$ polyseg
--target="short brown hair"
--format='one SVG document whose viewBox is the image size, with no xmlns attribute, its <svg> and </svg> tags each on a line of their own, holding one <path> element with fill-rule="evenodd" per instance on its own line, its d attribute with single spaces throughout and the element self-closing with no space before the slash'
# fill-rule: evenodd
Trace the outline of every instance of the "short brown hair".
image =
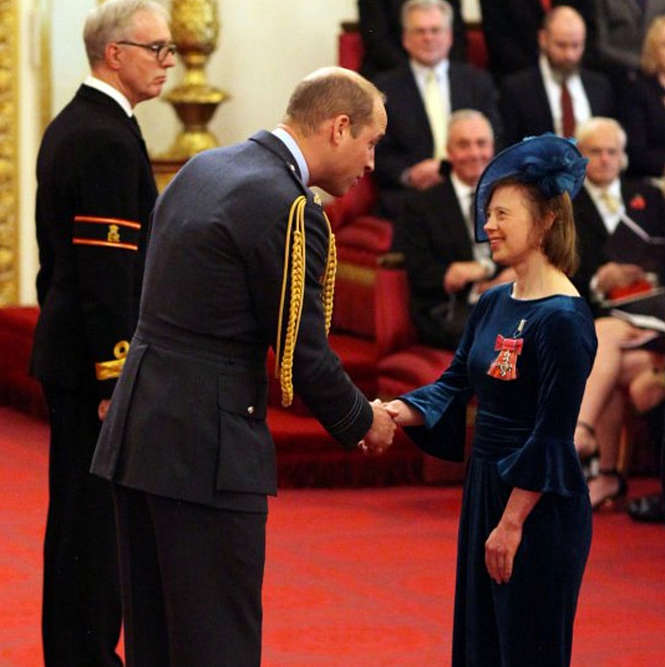
<svg viewBox="0 0 665 667">
<path fill-rule="evenodd" d="M 327 67 L 316 71 L 309 75 L 298 84 L 291 96 L 286 111 L 286 123 L 296 125 L 305 136 L 314 133 L 324 121 L 342 114 L 348 115 L 350 119 L 352 136 L 356 137 L 362 128 L 371 123 L 374 117 L 375 104 L 377 100 L 384 100 L 383 94 L 371 83 L 356 72 L 339 67 Z"/>
<path fill-rule="evenodd" d="M 526 183 L 514 176 L 509 176 L 498 180 L 493 184 L 487 201 L 490 202 L 495 191 L 499 188 L 509 186 L 516 186 L 525 195 L 536 229 L 543 232 L 542 249 L 549 262 L 570 277 L 578 268 L 579 260 L 572 202 L 568 192 L 547 199 L 536 184 Z M 548 214 L 553 214 L 554 218 L 549 229 L 545 229 L 544 220 Z"/>
<path fill-rule="evenodd" d="M 642 45 L 641 60 L 641 68 L 647 74 L 652 75 L 656 73 L 658 69 L 657 43 L 659 34 L 665 26 L 665 16 L 660 15 L 653 19 L 649 25 Z"/>
</svg>

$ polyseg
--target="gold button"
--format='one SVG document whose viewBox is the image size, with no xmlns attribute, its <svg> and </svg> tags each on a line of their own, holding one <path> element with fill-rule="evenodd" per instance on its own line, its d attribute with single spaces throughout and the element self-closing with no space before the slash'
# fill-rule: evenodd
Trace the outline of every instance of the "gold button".
<svg viewBox="0 0 665 667">
<path fill-rule="evenodd" d="M 248 414 L 252 415 L 252 413 L 253 415 L 255 410 L 254 406 L 250 405 L 247 409 Z"/>
</svg>

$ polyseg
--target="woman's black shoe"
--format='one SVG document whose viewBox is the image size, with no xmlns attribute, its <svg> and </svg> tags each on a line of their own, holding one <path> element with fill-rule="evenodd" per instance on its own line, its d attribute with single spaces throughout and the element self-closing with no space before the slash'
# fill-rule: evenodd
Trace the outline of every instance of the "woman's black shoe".
<svg viewBox="0 0 665 667">
<path fill-rule="evenodd" d="M 635 498 L 630 500 L 627 506 L 627 511 L 630 517 L 636 521 L 656 523 L 665 523 L 665 509 L 662 494 L 652 494 L 643 497 Z"/>
<path fill-rule="evenodd" d="M 617 487 L 615 491 L 604 495 L 592 503 L 592 510 L 597 510 L 605 506 L 617 509 L 620 501 L 627 495 L 627 484 L 625 478 L 615 469 L 599 469 L 597 477 L 611 477 L 617 479 Z"/>
</svg>

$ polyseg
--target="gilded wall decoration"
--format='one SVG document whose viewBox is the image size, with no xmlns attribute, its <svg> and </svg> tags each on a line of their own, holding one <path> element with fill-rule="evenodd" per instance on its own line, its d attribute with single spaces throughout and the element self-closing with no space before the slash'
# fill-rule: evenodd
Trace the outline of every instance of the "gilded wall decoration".
<svg viewBox="0 0 665 667">
<path fill-rule="evenodd" d="M 0 0 L 0 306 L 16 303 L 18 296 L 18 113 L 18 49 L 17 45 L 18 23 L 17 0 Z"/>
</svg>

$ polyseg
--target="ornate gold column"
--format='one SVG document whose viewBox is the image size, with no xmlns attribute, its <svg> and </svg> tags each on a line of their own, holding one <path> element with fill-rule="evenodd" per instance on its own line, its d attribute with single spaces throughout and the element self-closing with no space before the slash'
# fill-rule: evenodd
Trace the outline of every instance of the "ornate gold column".
<svg viewBox="0 0 665 667">
<path fill-rule="evenodd" d="M 171 0 L 171 27 L 173 38 L 185 68 L 184 80 L 163 96 L 174 108 L 184 127 L 166 153 L 152 160 L 159 185 L 163 184 L 185 161 L 198 152 L 218 145 L 217 139 L 206 127 L 219 105 L 229 97 L 227 93 L 208 84 L 204 69 L 209 56 L 216 49 L 219 32 L 219 24 L 217 14 L 217 0 Z"/>
<path fill-rule="evenodd" d="M 18 230 L 19 218 L 18 201 L 18 21 L 17 0 L 0 0 L 0 306 L 15 303 L 18 298 Z"/>
</svg>

